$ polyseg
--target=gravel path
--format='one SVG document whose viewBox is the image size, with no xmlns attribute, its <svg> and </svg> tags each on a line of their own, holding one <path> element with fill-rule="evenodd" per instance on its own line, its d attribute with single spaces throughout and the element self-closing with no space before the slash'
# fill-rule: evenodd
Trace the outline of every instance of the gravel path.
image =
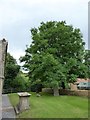
<svg viewBox="0 0 90 120">
<path fill-rule="evenodd" d="M 15 113 L 14 109 L 11 104 L 9 100 L 8 95 L 4 94 L 6 95 L 2 95 L 2 118 L 15 118 Z"/>
</svg>

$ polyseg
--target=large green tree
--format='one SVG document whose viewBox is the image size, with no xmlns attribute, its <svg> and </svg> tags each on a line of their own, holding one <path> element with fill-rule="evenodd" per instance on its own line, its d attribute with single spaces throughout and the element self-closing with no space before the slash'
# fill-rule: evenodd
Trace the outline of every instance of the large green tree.
<svg viewBox="0 0 90 120">
<path fill-rule="evenodd" d="M 86 66 L 85 67 L 83 63 L 84 55 L 84 47 L 85 43 L 83 41 L 82 35 L 80 31 L 80 29 L 73 28 L 73 26 L 69 25 L 67 25 L 65 21 L 58 22 L 54 21 L 44 23 L 43 21 L 38 28 L 32 28 L 31 30 L 32 40 L 33 40 L 31 45 L 27 47 L 25 56 L 20 58 L 21 62 L 24 62 L 24 68 L 29 71 L 28 74 L 30 78 L 32 83 L 36 83 L 38 81 L 44 85 L 47 86 L 52 87 L 54 90 L 54 95 L 59 95 L 58 90 L 59 84 L 62 82 L 74 82 L 76 78 L 81 76 L 81 75 L 85 77 L 87 76 L 87 73 L 83 70 Z M 80 68 L 81 72 L 77 72 Z M 82 75 L 83 73 L 85 75 Z M 83 65 L 83 68 L 82 67 Z M 82 71 L 82 74 L 81 73 Z"/>
<path fill-rule="evenodd" d="M 90 79 L 90 50 L 86 50 L 85 53 L 85 64 L 88 68 L 88 76 Z"/>
</svg>

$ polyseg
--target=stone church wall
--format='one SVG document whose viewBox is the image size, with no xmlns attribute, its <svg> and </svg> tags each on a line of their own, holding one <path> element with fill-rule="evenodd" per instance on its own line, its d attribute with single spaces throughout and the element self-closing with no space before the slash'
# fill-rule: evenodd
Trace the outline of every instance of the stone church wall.
<svg viewBox="0 0 90 120">
<path fill-rule="evenodd" d="M 4 69 L 5 65 L 4 67 L 5 63 L 5 59 L 7 48 L 7 44 L 8 44 L 6 40 L 4 39 L 2 40 L 0 40 L 0 120 L 2 117 L 2 91 L 4 78 Z"/>
</svg>

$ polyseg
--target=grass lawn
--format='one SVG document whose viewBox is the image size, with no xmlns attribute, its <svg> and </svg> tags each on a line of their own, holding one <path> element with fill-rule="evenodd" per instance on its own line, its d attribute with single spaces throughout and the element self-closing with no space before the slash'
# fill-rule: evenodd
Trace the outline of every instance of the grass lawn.
<svg viewBox="0 0 90 120">
<path fill-rule="evenodd" d="M 32 94 L 29 100 L 30 100 L 30 110 L 27 110 L 21 113 L 16 117 L 21 118 L 88 118 L 88 99 L 86 98 L 74 96 L 61 96 L 55 97 L 51 95 L 46 94 L 46 95 L 44 94 L 40 97 L 36 97 L 36 94 L 34 93 L 30 93 Z M 18 100 L 18 95 L 16 94 L 9 94 L 9 97 L 13 106 L 15 106 L 18 102 L 19 98 Z"/>
</svg>

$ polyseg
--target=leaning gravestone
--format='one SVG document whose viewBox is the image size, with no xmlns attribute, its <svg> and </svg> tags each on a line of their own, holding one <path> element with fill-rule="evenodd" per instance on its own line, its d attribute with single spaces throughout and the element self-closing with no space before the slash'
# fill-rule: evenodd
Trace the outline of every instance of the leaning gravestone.
<svg viewBox="0 0 90 120">
<path fill-rule="evenodd" d="M 6 40 L 4 39 L 2 40 L 0 40 L 0 119 L 2 119 L 2 91 L 4 78 L 4 70 L 5 62 L 5 58 L 7 50 L 7 46 L 8 44 Z"/>
</svg>

